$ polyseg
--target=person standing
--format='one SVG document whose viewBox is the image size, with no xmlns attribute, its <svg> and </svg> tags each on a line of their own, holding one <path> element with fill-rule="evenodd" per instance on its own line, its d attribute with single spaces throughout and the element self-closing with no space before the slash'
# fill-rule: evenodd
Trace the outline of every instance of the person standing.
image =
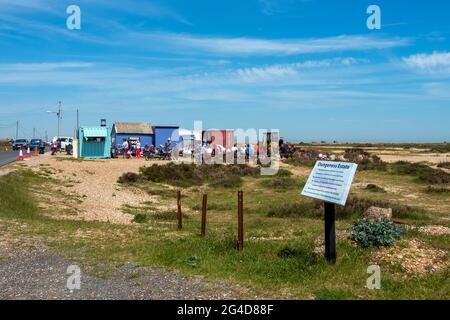
<svg viewBox="0 0 450 320">
<path fill-rule="evenodd" d="M 136 144 L 136 157 L 139 158 L 141 157 L 141 144 L 139 140 L 138 140 Z"/>
<path fill-rule="evenodd" d="M 125 139 L 123 139 L 122 147 L 123 157 L 123 158 L 127 157 L 129 147 L 128 145 L 128 141 Z"/>
</svg>

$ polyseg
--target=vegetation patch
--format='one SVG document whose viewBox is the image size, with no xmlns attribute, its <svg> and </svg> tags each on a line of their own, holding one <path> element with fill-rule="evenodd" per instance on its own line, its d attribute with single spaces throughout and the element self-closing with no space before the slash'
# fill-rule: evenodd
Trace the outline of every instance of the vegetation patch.
<svg viewBox="0 0 450 320">
<path fill-rule="evenodd" d="M 262 181 L 261 184 L 264 187 L 272 189 L 281 191 L 294 188 L 301 185 L 294 179 L 289 177 L 275 177 L 273 178 L 269 178 Z M 302 185 L 304 185 L 304 182 L 302 182 Z"/>
<path fill-rule="evenodd" d="M 135 173 L 129 172 L 128 173 L 124 173 L 118 180 L 118 183 L 125 184 L 131 184 L 139 182 L 143 180 L 141 175 Z"/>
<path fill-rule="evenodd" d="M 386 193 L 385 189 L 384 189 L 381 187 L 375 184 L 368 184 L 365 188 L 365 190 L 372 192 L 385 193 Z"/>
<path fill-rule="evenodd" d="M 292 202 L 277 204 L 272 205 L 269 209 L 267 214 L 269 217 L 288 218 L 297 218 L 301 217 L 314 218 L 320 218 L 323 213 L 323 210 L 318 202 L 309 202 Z"/>
<path fill-rule="evenodd" d="M 144 223 L 148 221 L 149 219 L 148 215 L 139 213 L 137 214 L 136 214 L 133 220 L 133 222 L 140 223 Z"/>
<path fill-rule="evenodd" d="M 450 194 L 450 188 L 442 187 L 438 187 L 428 186 L 425 191 L 426 193 L 431 194 Z"/>
<path fill-rule="evenodd" d="M 290 164 L 288 165 L 299 166 L 309 167 L 311 168 L 315 166 L 316 160 L 310 159 L 305 159 L 301 157 L 296 157 L 295 155 L 292 157 L 287 159 L 285 163 Z"/>
<path fill-rule="evenodd" d="M 425 164 L 417 163 L 412 163 L 404 161 L 399 161 L 391 164 L 391 170 L 397 174 L 410 175 L 418 177 L 421 181 L 430 183 L 435 184 L 446 183 L 450 183 L 450 174 L 438 169 L 434 169 Z"/>
<path fill-rule="evenodd" d="M 38 184 L 42 185 L 48 179 L 29 170 L 24 170 L 22 171 L 17 171 L 1 177 L 0 182 L 0 216 L 10 218 L 15 218 L 32 219 L 37 217 L 39 212 L 36 201 L 34 201 L 34 197 L 30 196 L 30 190 L 31 186 Z"/>
<path fill-rule="evenodd" d="M 353 162 L 358 164 L 358 170 L 369 170 L 386 171 L 387 167 L 386 163 L 381 160 L 377 155 L 371 154 L 367 152 L 360 148 L 351 148 L 345 150 L 343 155 L 346 160 Z"/>
<path fill-rule="evenodd" d="M 436 166 L 439 168 L 441 168 L 450 169 L 450 162 L 443 162 L 441 163 L 440 163 Z"/>
<path fill-rule="evenodd" d="M 373 246 L 383 246 L 387 247 L 393 245 L 395 241 L 399 240 L 404 231 L 402 226 L 394 224 L 392 221 L 386 220 L 370 220 L 362 219 L 354 223 L 350 230 L 350 238 L 357 243 L 363 247 L 367 248 Z"/>
<path fill-rule="evenodd" d="M 237 187 L 242 184 L 242 177 L 250 176 L 255 177 L 260 175 L 260 167 L 251 167 L 247 165 L 202 165 L 198 166 L 193 164 L 178 164 L 170 163 L 165 165 L 159 165 L 155 164 L 149 167 L 141 167 L 139 176 L 144 180 L 160 183 L 166 183 L 180 187 L 187 187 L 208 184 L 215 187 L 222 187 L 226 188 Z M 132 178 L 137 180 L 137 177 Z"/>
<path fill-rule="evenodd" d="M 444 144 L 435 144 L 431 146 L 430 150 L 431 152 L 442 153 L 449 153 L 450 151 L 450 143 L 446 143 Z"/>
<path fill-rule="evenodd" d="M 427 212 L 423 209 L 409 206 L 398 203 L 392 203 L 388 201 L 371 199 L 367 198 L 359 197 L 349 197 L 345 207 L 338 207 L 337 212 L 341 212 L 340 214 L 343 216 L 356 216 L 361 217 L 367 209 L 371 207 L 392 208 L 393 217 L 401 219 L 422 220 L 428 220 Z"/>
</svg>

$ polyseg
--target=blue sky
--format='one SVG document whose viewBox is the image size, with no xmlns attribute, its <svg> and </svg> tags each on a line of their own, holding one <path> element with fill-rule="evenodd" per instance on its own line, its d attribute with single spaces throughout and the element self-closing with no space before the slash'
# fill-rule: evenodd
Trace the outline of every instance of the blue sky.
<svg viewBox="0 0 450 320">
<path fill-rule="evenodd" d="M 205 128 L 255 128 L 280 129 L 282 136 L 292 141 L 418 141 L 450 141 L 450 2 L 440 0 L 417 1 L 355 0 L 336 1 L 326 0 L 193 0 L 187 1 L 87 0 L 0 0 L 0 137 L 15 136 L 15 121 L 20 119 L 20 135 L 30 137 L 34 126 L 39 135 L 56 133 L 56 117 L 45 112 L 56 108 L 59 99 L 63 104 L 63 133 L 72 135 L 78 107 L 82 125 L 94 125 L 103 117 L 110 121 L 144 121 L 159 124 L 175 124 L 192 129 L 194 120 L 202 120 Z M 81 7 L 81 30 L 67 30 L 66 25 L 66 9 L 71 3 Z M 375 3 L 381 8 L 382 30 L 368 30 L 366 8 Z"/>
</svg>

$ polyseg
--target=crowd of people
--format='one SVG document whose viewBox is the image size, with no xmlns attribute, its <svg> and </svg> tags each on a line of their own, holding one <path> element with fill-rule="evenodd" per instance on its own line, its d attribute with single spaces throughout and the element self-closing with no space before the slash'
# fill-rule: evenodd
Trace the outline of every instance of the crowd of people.
<svg viewBox="0 0 450 320">
<path fill-rule="evenodd" d="M 51 155 L 55 155 L 63 150 L 62 146 L 62 142 L 60 138 L 58 138 L 52 142 L 50 146 L 51 148 Z M 67 143 L 64 149 L 64 150 L 67 154 L 68 155 L 72 155 L 73 153 L 73 146 L 71 143 Z"/>
<path fill-rule="evenodd" d="M 161 145 L 160 144 L 157 148 L 154 144 L 150 145 L 148 143 L 143 146 L 139 140 L 135 141 L 132 141 L 128 139 L 124 139 L 120 147 L 116 146 L 116 155 L 119 156 L 121 155 L 124 158 L 131 159 L 135 157 L 137 158 L 144 157 L 148 160 L 152 158 L 169 159 L 172 151 L 171 146 L 171 140 L 170 138 L 166 141 L 165 146 Z"/>
<path fill-rule="evenodd" d="M 164 145 L 156 146 L 148 143 L 143 146 L 139 140 L 135 141 L 124 139 L 121 145 L 116 146 L 115 155 L 128 159 L 138 158 L 143 157 L 148 160 L 153 159 L 172 160 L 176 157 L 190 158 L 194 159 L 198 162 L 203 161 L 207 158 L 219 158 L 221 154 L 224 160 L 229 159 L 242 159 L 246 161 L 252 158 L 255 158 L 261 154 L 267 155 L 267 148 L 262 148 L 259 143 L 251 144 L 245 144 L 239 145 L 235 143 L 232 147 L 225 147 L 219 144 L 216 144 L 210 141 L 203 141 L 198 143 L 194 143 L 188 147 L 181 147 L 176 143 L 173 147 L 170 137 Z"/>
</svg>

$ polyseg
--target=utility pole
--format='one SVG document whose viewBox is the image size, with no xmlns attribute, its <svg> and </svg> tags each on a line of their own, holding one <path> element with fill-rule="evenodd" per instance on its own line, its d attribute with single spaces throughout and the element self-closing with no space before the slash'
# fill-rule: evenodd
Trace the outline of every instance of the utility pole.
<svg viewBox="0 0 450 320">
<path fill-rule="evenodd" d="M 61 122 L 61 101 L 59 101 L 59 107 L 57 115 L 58 119 L 58 137 L 62 136 L 61 135 L 60 133 L 61 127 L 60 120 Z"/>
<path fill-rule="evenodd" d="M 57 137 L 60 137 L 61 133 L 61 124 L 62 112 L 61 101 L 59 101 L 59 104 L 58 111 L 47 111 L 47 113 L 52 113 L 57 115 Z"/>
<path fill-rule="evenodd" d="M 76 132 L 74 136 L 75 139 L 78 139 L 79 125 L 79 110 L 77 107 L 77 121 Z"/>
<path fill-rule="evenodd" d="M 48 134 L 46 129 L 45 134 L 45 142 L 49 142 L 48 139 Z"/>
<path fill-rule="evenodd" d="M 35 139 L 36 129 L 37 128 L 33 128 L 33 139 Z"/>
<path fill-rule="evenodd" d="M 19 139 L 18 138 L 19 130 L 19 121 L 17 121 L 16 124 L 16 139 L 15 140 Z"/>
</svg>

